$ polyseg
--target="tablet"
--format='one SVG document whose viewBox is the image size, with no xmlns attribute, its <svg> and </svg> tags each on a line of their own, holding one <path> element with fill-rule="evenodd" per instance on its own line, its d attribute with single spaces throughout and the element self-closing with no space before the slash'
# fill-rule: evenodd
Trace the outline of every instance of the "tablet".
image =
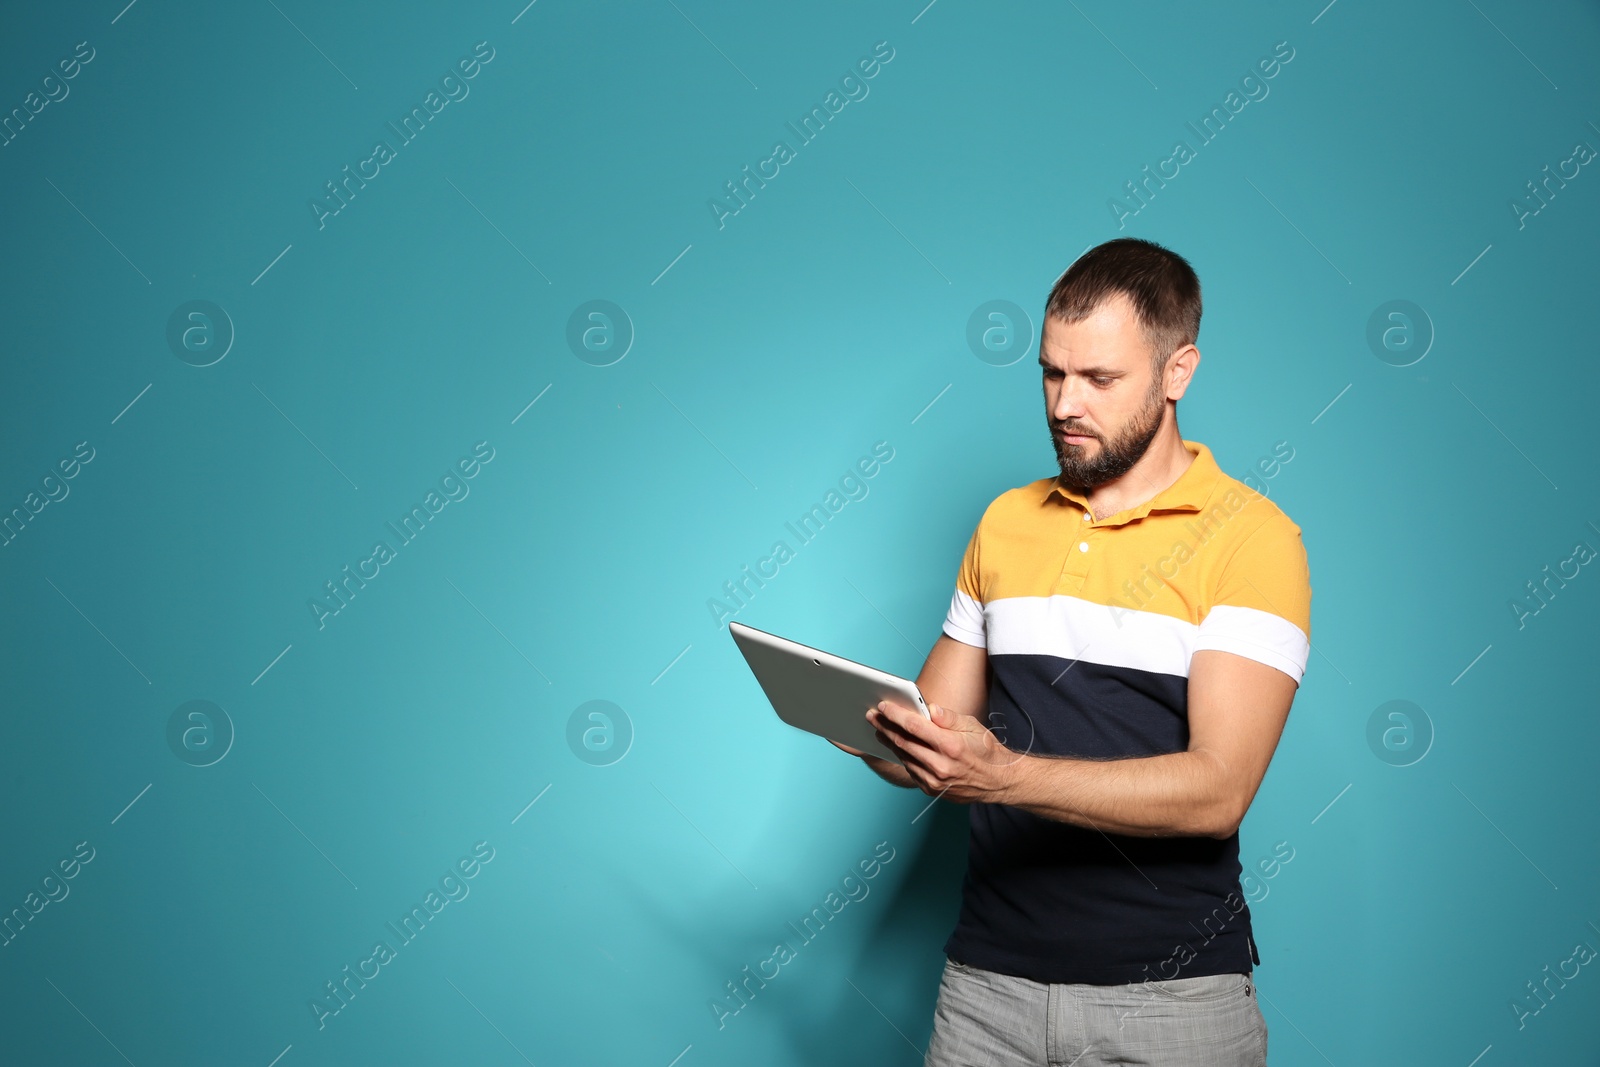
<svg viewBox="0 0 1600 1067">
<path fill-rule="evenodd" d="M 903 763 L 893 749 L 878 741 L 875 729 L 864 717 L 867 710 L 886 698 L 930 717 L 926 703 L 914 682 L 809 646 L 732 621 L 728 629 L 779 718 L 790 725 L 898 764 Z"/>
</svg>

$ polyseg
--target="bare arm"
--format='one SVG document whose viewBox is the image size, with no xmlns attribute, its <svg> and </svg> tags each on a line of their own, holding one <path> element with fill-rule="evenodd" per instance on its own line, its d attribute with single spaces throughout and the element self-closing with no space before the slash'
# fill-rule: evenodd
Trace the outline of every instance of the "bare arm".
<svg viewBox="0 0 1600 1067">
<path fill-rule="evenodd" d="M 981 719 L 985 718 L 987 695 L 987 655 L 985 649 L 965 644 L 941 633 L 916 680 L 918 688 L 928 703 Z M 877 774 L 892 784 L 907 788 L 919 788 L 906 767 L 831 741 L 840 749 L 858 756 Z M 878 733 L 879 742 L 895 747 L 881 728 Z"/>
<path fill-rule="evenodd" d="M 951 800 L 1002 803 L 1070 824 L 1129 835 L 1228 837 L 1236 831 L 1256 793 L 1279 740 L 1298 684 L 1290 676 L 1257 661 L 1217 650 L 1201 650 L 1191 658 L 1188 710 L 1190 741 L 1186 751 L 1158 756 L 1101 761 L 1018 754 L 1002 747 L 980 720 L 960 717 L 930 721 L 892 702 L 868 716 L 907 761 L 907 772 L 924 792 L 948 796 Z"/>
</svg>

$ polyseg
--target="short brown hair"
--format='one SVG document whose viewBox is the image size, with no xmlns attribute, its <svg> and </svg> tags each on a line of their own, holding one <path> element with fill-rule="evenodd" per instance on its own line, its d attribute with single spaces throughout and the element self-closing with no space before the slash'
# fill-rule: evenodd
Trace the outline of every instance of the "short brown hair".
<svg viewBox="0 0 1600 1067">
<path fill-rule="evenodd" d="M 1151 348 L 1154 370 L 1159 374 L 1174 351 L 1196 341 L 1202 312 L 1201 287 L 1196 273 L 1184 258 L 1159 245 L 1139 238 L 1121 237 L 1099 244 L 1079 257 L 1056 281 L 1046 302 L 1045 316 L 1076 323 L 1089 315 L 1116 291 L 1126 294 L 1132 302 L 1144 336 Z"/>
</svg>

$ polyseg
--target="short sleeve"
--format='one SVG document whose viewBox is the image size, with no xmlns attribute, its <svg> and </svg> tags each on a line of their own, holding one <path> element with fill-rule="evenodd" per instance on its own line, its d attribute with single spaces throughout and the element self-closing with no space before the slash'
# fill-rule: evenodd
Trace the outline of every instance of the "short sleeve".
<svg viewBox="0 0 1600 1067">
<path fill-rule="evenodd" d="M 1281 670 L 1299 683 L 1308 664 L 1311 590 L 1308 565 L 1299 527 L 1280 512 L 1265 522 L 1241 542 L 1220 570 L 1210 609 L 1201 622 L 1194 650 L 1220 650 L 1249 658 Z"/>
<path fill-rule="evenodd" d="M 987 648 L 986 629 L 980 580 L 979 554 L 982 525 L 981 520 L 969 540 L 958 570 L 955 588 L 942 631 L 955 640 L 982 648 Z"/>
</svg>

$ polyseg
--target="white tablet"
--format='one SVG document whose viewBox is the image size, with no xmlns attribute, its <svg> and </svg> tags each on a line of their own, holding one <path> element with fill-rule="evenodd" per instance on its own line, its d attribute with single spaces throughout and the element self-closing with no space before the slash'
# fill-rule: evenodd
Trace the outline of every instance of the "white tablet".
<svg viewBox="0 0 1600 1067">
<path fill-rule="evenodd" d="M 892 749 L 877 740 L 875 728 L 865 719 L 866 711 L 884 699 L 918 710 L 925 718 L 930 714 L 916 683 L 830 653 L 732 621 L 729 630 L 777 715 L 787 724 L 898 764 L 902 762 Z"/>
</svg>

